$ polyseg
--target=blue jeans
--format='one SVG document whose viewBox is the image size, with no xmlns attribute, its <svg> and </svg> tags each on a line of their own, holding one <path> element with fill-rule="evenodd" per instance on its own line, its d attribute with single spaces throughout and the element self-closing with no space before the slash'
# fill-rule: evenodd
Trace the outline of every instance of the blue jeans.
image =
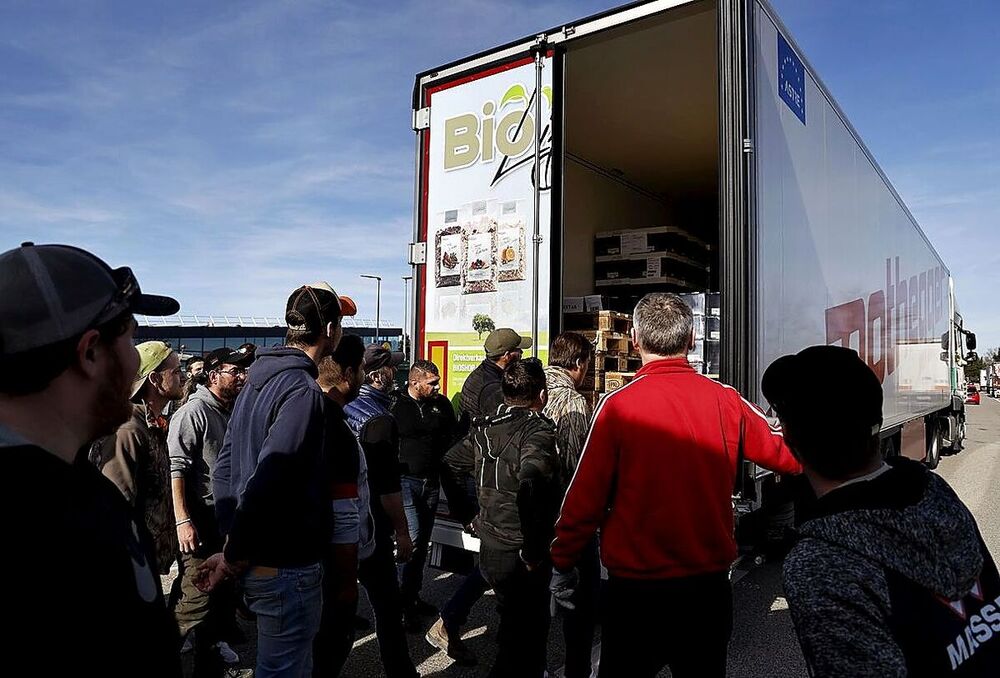
<svg viewBox="0 0 1000 678">
<path fill-rule="evenodd" d="M 305 567 L 279 569 L 276 575 L 256 575 L 252 570 L 244 578 L 245 599 L 250 610 L 257 615 L 258 639 L 257 660 L 255 678 L 310 678 L 312 671 L 312 644 L 321 622 L 323 564 L 317 563 Z"/>
<path fill-rule="evenodd" d="M 413 604 L 417 599 L 422 586 L 423 573 L 430 538 L 439 501 L 440 491 L 438 478 L 428 479 L 404 476 L 400 479 L 404 512 L 408 522 L 409 534 L 414 547 L 412 557 L 401 569 L 400 595 L 404 607 Z"/>
</svg>

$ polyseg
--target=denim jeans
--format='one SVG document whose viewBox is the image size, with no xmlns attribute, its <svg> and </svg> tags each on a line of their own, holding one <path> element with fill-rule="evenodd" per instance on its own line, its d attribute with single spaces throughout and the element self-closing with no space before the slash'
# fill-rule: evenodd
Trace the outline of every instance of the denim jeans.
<svg viewBox="0 0 1000 678">
<path fill-rule="evenodd" d="M 460 636 L 462 627 L 466 624 L 472 608 L 490 587 L 477 566 L 472 572 L 468 574 L 461 584 L 441 610 L 441 615 L 448 633 Z M 469 500 L 478 506 L 476 482 L 472 475 L 465 476 L 464 488 Z"/>
<path fill-rule="evenodd" d="M 253 570 L 244 577 L 245 599 L 251 611 L 257 615 L 258 638 L 257 660 L 255 678 L 309 678 L 312 672 L 312 644 L 320 623 L 322 607 L 322 588 L 323 568 L 321 563 L 304 567 L 279 569 L 276 575 L 256 575 Z"/>
<path fill-rule="evenodd" d="M 422 586 L 423 572 L 430 538 L 439 501 L 440 491 L 438 478 L 428 479 L 406 476 L 401 476 L 401 487 L 404 512 L 407 518 L 410 537 L 414 547 L 412 557 L 401 569 L 400 595 L 404 606 L 412 604 L 417 598 Z"/>
</svg>

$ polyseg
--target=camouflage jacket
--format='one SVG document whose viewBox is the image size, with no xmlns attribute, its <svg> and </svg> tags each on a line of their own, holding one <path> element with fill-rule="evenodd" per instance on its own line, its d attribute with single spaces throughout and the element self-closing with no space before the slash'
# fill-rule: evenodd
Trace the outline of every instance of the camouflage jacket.
<svg viewBox="0 0 1000 678">
<path fill-rule="evenodd" d="M 557 452 L 560 460 L 563 482 L 568 485 L 574 474 L 590 428 L 592 412 L 585 398 L 576 389 L 574 382 L 565 369 L 554 366 L 545 367 L 548 395 L 548 400 L 543 413 L 555 423 L 557 428 L 556 437 Z"/>
</svg>

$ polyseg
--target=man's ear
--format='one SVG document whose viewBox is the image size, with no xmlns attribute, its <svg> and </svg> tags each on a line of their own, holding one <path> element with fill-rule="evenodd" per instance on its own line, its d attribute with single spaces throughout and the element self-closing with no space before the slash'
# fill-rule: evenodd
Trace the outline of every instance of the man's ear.
<svg viewBox="0 0 1000 678">
<path fill-rule="evenodd" d="M 695 331 L 692 327 L 691 335 L 690 336 L 688 349 L 688 353 L 692 352 L 696 345 L 696 338 L 695 340 L 696 335 Z"/>
<path fill-rule="evenodd" d="M 77 366 L 87 377 L 94 378 L 99 374 L 100 370 L 98 364 L 103 357 L 100 352 L 112 348 L 101 344 L 99 331 L 92 329 L 84 333 L 78 342 L 76 349 Z"/>
<path fill-rule="evenodd" d="M 638 352 L 640 349 L 640 345 L 638 340 L 637 333 L 635 327 L 630 330 L 630 336 L 633 348 Z"/>
</svg>

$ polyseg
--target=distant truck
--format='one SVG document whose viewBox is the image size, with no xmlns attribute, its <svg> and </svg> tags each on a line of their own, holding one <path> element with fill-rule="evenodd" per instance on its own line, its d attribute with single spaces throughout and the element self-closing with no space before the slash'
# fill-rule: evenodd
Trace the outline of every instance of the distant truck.
<svg viewBox="0 0 1000 678">
<path fill-rule="evenodd" d="M 416 146 L 415 214 L 410 256 L 415 281 L 413 327 L 417 357 L 433 360 L 441 369 L 443 393 L 455 399 L 467 375 L 483 357 L 481 336 L 472 329 L 477 314 L 534 337 L 536 354 L 544 358 L 550 339 L 564 328 L 564 301 L 595 296 L 625 311 L 644 291 L 720 292 L 720 379 L 766 410 L 759 388 L 761 372 L 777 357 L 817 343 L 855 348 L 883 383 L 885 418 L 881 434 L 886 455 L 905 454 L 936 466 L 944 448 L 961 450 L 965 419 L 960 369 L 976 338 L 962 327 L 950 272 L 773 9 L 763 0 L 648 0 L 564 24 L 416 75 L 412 104 Z M 754 510 L 766 503 L 773 478 L 748 464 L 744 483 L 734 500 Z M 437 544 L 474 549 L 475 540 L 442 521 L 434 537 Z M 705 246 L 707 261 L 677 245 L 673 233 Z M 802 398 L 825 386 L 803 375 Z M 602 275 L 608 254 L 623 268 Z M 610 233 L 617 239 L 612 252 L 600 241 Z"/>
</svg>

